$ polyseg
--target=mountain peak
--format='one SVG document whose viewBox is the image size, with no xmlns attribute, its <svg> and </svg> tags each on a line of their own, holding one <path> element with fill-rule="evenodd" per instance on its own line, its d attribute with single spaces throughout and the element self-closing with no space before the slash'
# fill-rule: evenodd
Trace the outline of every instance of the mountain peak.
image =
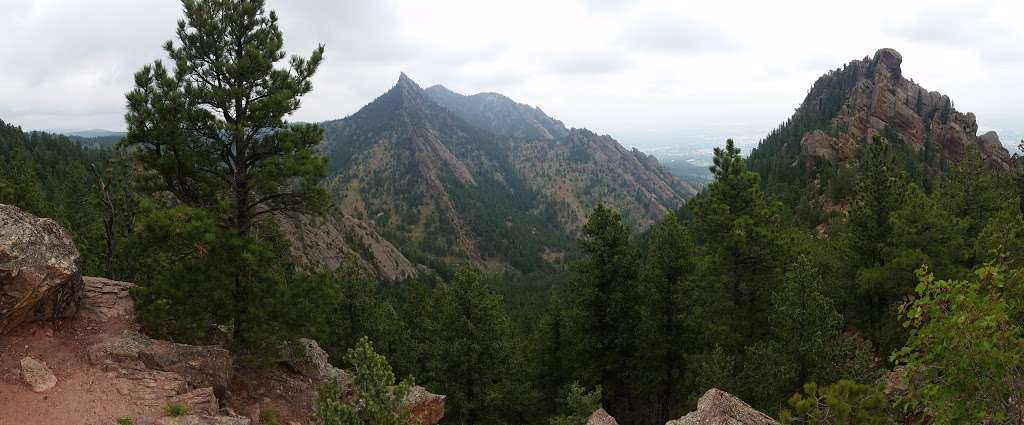
<svg viewBox="0 0 1024 425">
<path fill-rule="evenodd" d="M 398 87 L 418 90 L 422 90 L 420 86 L 416 82 L 409 78 L 407 74 L 403 72 L 401 72 L 397 81 L 394 87 Z"/>
<path fill-rule="evenodd" d="M 873 58 L 873 62 L 883 64 L 893 76 L 898 78 L 902 77 L 901 72 L 902 55 L 894 49 L 890 48 L 882 48 L 877 50 Z"/>
</svg>

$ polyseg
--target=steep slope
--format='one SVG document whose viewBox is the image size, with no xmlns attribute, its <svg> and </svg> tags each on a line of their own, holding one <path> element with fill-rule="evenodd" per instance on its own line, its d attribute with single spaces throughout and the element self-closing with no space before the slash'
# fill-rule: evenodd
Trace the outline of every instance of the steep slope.
<svg viewBox="0 0 1024 425">
<path fill-rule="evenodd" d="M 537 194 L 513 171 L 504 147 L 507 143 L 503 138 L 471 126 L 428 98 L 419 86 L 403 74 L 395 87 L 347 119 L 324 123 L 331 190 L 338 195 L 339 206 L 344 213 L 373 221 L 384 237 L 398 244 L 408 254 L 419 260 L 453 263 L 467 261 L 497 269 L 509 266 L 526 269 L 541 267 L 544 246 L 561 251 L 570 246 L 570 240 L 542 216 L 550 214 L 537 199 Z"/>
<path fill-rule="evenodd" d="M 556 200 L 564 206 L 556 209 L 561 226 L 575 233 L 582 227 L 588 214 L 597 203 L 610 205 L 639 227 L 646 227 L 683 203 L 686 198 L 697 193 L 695 188 L 673 176 L 654 158 L 635 149 L 627 150 L 610 136 L 597 134 L 585 129 L 572 129 L 566 137 L 549 141 L 537 140 L 516 144 L 512 147 L 513 163 L 523 176 L 550 199 Z"/>
<path fill-rule="evenodd" d="M 470 124 L 498 135 L 526 139 L 553 139 L 567 136 L 569 131 L 562 122 L 548 116 L 539 108 L 519 103 L 498 93 L 480 93 L 468 96 L 454 92 L 441 85 L 436 85 L 426 89 L 425 93 L 433 100 Z"/>
<path fill-rule="evenodd" d="M 815 180 L 823 169 L 839 167 L 856 158 L 859 147 L 871 142 L 877 136 L 897 145 L 913 161 L 923 164 L 926 172 L 938 172 L 946 164 L 959 160 L 974 145 L 985 161 L 994 167 L 1009 168 L 1010 156 L 993 132 L 978 137 L 976 115 L 957 111 L 949 97 L 933 91 L 928 91 L 903 75 L 901 67 L 903 57 L 894 49 L 879 49 L 873 57 L 853 61 L 819 78 L 793 116 L 766 137 L 750 155 L 749 162 L 752 169 L 761 173 L 770 187 L 805 188 Z"/>
<path fill-rule="evenodd" d="M 285 213 L 278 215 L 278 222 L 290 240 L 292 252 L 306 265 L 314 268 L 323 267 L 330 269 L 336 269 L 347 261 L 353 261 L 382 281 L 393 282 L 417 277 L 421 271 L 392 244 L 380 235 L 366 222 L 347 215 L 337 214 L 329 214 L 318 216 Z"/>
<path fill-rule="evenodd" d="M 695 190 L 664 171 L 651 156 L 626 150 L 608 136 L 599 136 L 584 130 L 574 130 L 557 139 L 524 139 L 494 134 L 476 126 L 436 102 L 404 74 L 393 88 L 348 118 L 322 123 L 326 136 L 324 150 L 329 160 L 329 185 L 343 213 L 373 223 L 374 230 L 400 248 L 405 255 L 415 262 L 454 264 L 467 261 L 494 270 L 541 270 L 557 265 L 573 250 L 573 240 L 586 214 L 600 201 L 622 211 L 628 221 L 644 227 L 678 206 Z"/>
</svg>

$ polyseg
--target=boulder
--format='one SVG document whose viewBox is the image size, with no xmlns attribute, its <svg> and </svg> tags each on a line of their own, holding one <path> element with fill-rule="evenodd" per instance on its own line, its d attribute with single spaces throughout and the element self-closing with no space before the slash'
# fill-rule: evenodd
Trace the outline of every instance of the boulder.
<svg viewBox="0 0 1024 425">
<path fill-rule="evenodd" d="M 199 388 L 186 393 L 174 396 L 169 399 L 169 404 L 183 405 L 187 407 L 189 413 L 215 416 L 219 414 L 219 407 L 218 400 L 214 392 L 213 388 Z"/>
<path fill-rule="evenodd" d="M 86 356 L 91 364 L 99 366 L 118 364 L 126 362 L 138 361 L 139 353 L 145 345 L 150 342 L 149 338 L 134 331 L 125 331 L 120 335 L 106 340 L 90 346 L 86 351 Z"/>
<path fill-rule="evenodd" d="M 226 388 L 233 371 L 233 362 L 230 352 L 218 346 L 195 346 L 151 339 L 134 331 L 125 331 L 120 335 L 96 344 L 88 348 L 86 353 L 90 363 L 112 369 L 143 369 L 172 373 L 180 377 L 192 388 L 213 387 L 219 391 Z"/>
<path fill-rule="evenodd" d="M 589 418 L 586 423 L 586 425 L 618 425 L 618 422 L 609 414 L 602 408 L 598 408 Z"/>
<path fill-rule="evenodd" d="M 32 391 L 39 393 L 47 391 L 54 387 L 57 383 L 57 379 L 53 373 L 45 363 L 30 357 L 26 357 L 20 360 L 21 370 L 21 375 L 25 382 L 31 387 Z"/>
<path fill-rule="evenodd" d="M 295 344 L 288 347 L 288 353 L 286 363 L 294 370 L 301 375 L 319 382 L 337 378 L 340 373 L 339 369 L 333 366 L 329 363 L 328 354 L 318 344 L 315 340 L 304 338 L 300 338 Z"/>
<path fill-rule="evenodd" d="M 134 311 L 134 305 L 128 290 L 134 285 L 131 283 L 118 281 L 97 277 L 83 277 L 84 288 L 78 308 L 78 316 L 92 321 L 103 322 L 115 318 L 132 318 Z"/>
<path fill-rule="evenodd" d="M 226 389 L 233 370 L 233 360 L 230 352 L 219 346 L 195 346 L 160 340 L 152 340 L 150 344 L 145 344 L 139 352 L 139 359 L 150 369 L 179 373 L 192 387 L 212 387 L 218 390 Z"/>
<path fill-rule="evenodd" d="M 744 402 L 729 393 L 716 389 L 709 389 L 699 400 L 696 410 L 679 419 L 667 422 L 666 425 L 779 425 L 779 423 L 770 417 L 754 409 Z"/>
<path fill-rule="evenodd" d="M 74 314 L 83 286 L 79 264 L 80 256 L 69 233 L 53 220 L 39 218 L 12 206 L 0 204 L 0 335 L 7 333 L 20 323 L 31 321 L 52 320 L 64 318 Z"/>
<path fill-rule="evenodd" d="M 429 393 L 424 387 L 418 386 L 414 386 L 402 402 L 402 411 L 413 425 L 433 425 L 439 423 L 444 416 L 446 396 Z"/>
</svg>

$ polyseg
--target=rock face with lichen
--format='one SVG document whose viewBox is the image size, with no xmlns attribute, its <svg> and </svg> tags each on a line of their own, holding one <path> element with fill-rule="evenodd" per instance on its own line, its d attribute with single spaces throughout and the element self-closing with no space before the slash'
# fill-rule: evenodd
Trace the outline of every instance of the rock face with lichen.
<svg viewBox="0 0 1024 425">
<path fill-rule="evenodd" d="M 75 313 L 83 285 L 79 264 L 79 253 L 69 233 L 53 220 L 36 217 L 13 206 L 0 204 L 0 335 L 5 334 L 21 323 L 31 321 L 53 320 L 67 317 Z"/>
</svg>

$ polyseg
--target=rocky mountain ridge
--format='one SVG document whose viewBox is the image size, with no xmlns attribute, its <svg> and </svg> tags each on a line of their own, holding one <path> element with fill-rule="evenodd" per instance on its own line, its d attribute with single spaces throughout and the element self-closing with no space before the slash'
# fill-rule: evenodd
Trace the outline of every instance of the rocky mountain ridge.
<svg viewBox="0 0 1024 425">
<path fill-rule="evenodd" d="M 572 249 L 574 239 L 588 212 L 599 203 L 605 203 L 622 212 L 627 221 L 643 228 L 682 204 L 696 189 L 665 171 L 652 156 L 624 148 L 613 139 L 581 129 L 566 130 L 561 137 L 525 139 L 498 134 L 471 123 L 476 119 L 461 109 L 442 106 L 403 73 L 394 87 L 349 117 L 322 123 L 326 139 L 323 150 L 329 161 L 329 185 L 343 214 L 371 224 L 372 229 L 399 248 L 406 257 L 449 264 L 467 261 L 490 270 L 536 270 L 559 265 Z M 511 107 L 493 112 L 511 120 L 521 119 L 525 106 L 503 97 L 495 103 Z M 548 130 L 547 136 L 562 135 L 560 122 Z M 442 90 L 434 87 L 435 97 Z"/>
<path fill-rule="evenodd" d="M 940 168 L 941 164 L 959 161 L 969 150 L 975 149 L 988 164 L 995 168 L 1009 169 L 1011 157 L 994 131 L 979 135 L 976 115 L 958 111 L 949 97 L 938 92 L 930 91 L 903 75 L 901 54 L 894 49 L 882 48 L 872 56 L 853 61 L 819 78 L 792 117 L 762 141 L 749 157 L 752 168 L 770 180 L 792 182 L 800 163 L 814 174 L 818 161 L 840 167 L 855 159 L 860 148 L 878 138 L 894 143 L 916 155 L 918 161 L 935 163 L 934 168 Z"/>
<path fill-rule="evenodd" d="M 501 94 L 490 92 L 476 94 L 467 96 L 453 91 L 441 85 L 433 85 L 424 91 L 430 98 L 470 124 L 498 135 L 526 139 L 556 139 L 568 135 L 569 129 L 560 121 L 546 115 L 540 108 L 516 102 Z"/>
</svg>

